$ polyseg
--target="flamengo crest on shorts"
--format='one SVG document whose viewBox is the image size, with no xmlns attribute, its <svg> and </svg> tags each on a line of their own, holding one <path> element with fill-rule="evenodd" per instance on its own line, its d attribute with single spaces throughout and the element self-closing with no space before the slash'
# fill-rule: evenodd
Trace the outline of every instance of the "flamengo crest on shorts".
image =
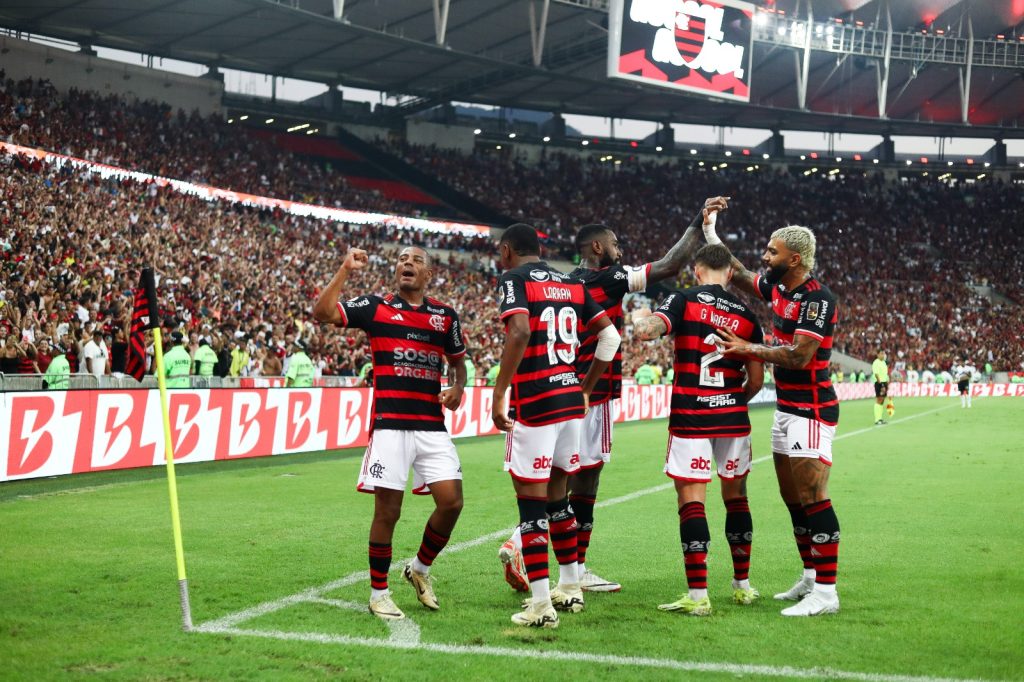
<svg viewBox="0 0 1024 682">
<path fill-rule="evenodd" d="M 373 359 L 374 385 L 371 430 L 388 429 L 430 431 L 445 431 L 444 419 L 438 398 L 443 358 L 459 359 L 467 352 L 459 319 L 453 308 L 429 297 L 417 308 L 396 295 L 389 294 L 383 297 L 373 295 L 361 296 L 337 304 L 342 320 L 341 326 L 362 329 L 368 333 Z"/>
</svg>

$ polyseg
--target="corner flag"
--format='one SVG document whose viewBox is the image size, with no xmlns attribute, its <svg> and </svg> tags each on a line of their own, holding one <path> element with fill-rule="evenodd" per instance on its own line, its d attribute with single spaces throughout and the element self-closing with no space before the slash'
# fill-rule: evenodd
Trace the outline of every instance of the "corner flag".
<svg viewBox="0 0 1024 682">
<path fill-rule="evenodd" d="M 134 296 L 134 308 L 130 330 L 128 356 L 126 367 L 126 373 L 134 377 L 137 381 L 141 382 L 145 373 L 146 346 L 145 339 L 145 331 L 159 326 L 159 311 L 155 289 L 155 278 L 151 268 L 145 268 L 142 272 L 139 284 Z"/>
<path fill-rule="evenodd" d="M 126 371 L 141 382 L 145 369 L 145 330 L 153 329 L 154 353 L 154 369 L 159 389 L 165 446 L 164 450 L 175 553 L 183 629 L 188 632 L 193 629 L 186 571 L 174 465 L 173 446 L 169 417 L 168 400 L 163 362 L 163 344 L 153 269 L 144 267 L 136 293 L 129 342 L 129 354 Z"/>
</svg>

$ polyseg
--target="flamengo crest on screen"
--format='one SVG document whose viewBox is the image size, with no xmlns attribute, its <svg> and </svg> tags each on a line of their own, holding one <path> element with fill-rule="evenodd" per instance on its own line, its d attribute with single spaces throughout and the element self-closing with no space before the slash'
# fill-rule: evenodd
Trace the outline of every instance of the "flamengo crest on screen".
<svg viewBox="0 0 1024 682">
<path fill-rule="evenodd" d="M 609 12 L 609 43 L 608 76 L 742 101 L 749 101 L 753 5 L 739 0 L 612 0 Z"/>
</svg>

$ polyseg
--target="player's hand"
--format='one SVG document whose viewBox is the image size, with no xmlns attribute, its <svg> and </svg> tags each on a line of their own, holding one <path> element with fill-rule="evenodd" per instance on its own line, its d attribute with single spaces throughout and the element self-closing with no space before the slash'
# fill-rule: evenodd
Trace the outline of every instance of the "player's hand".
<svg viewBox="0 0 1024 682">
<path fill-rule="evenodd" d="M 718 209 L 710 209 L 706 208 L 702 210 L 703 218 L 703 226 L 713 226 L 716 224 L 717 220 Z"/>
<path fill-rule="evenodd" d="M 631 318 L 633 322 L 649 317 L 654 314 L 649 308 L 643 307 L 637 310 L 636 310 L 631 313 Z"/>
<path fill-rule="evenodd" d="M 728 209 L 728 203 L 731 199 L 731 197 L 719 196 L 707 198 L 704 205 L 704 210 L 707 212 L 720 211 L 724 211 Z"/>
<path fill-rule="evenodd" d="M 590 399 L 590 394 L 586 392 L 583 392 L 584 410 L 584 417 L 589 413 Z"/>
<path fill-rule="evenodd" d="M 505 398 L 503 394 L 501 397 L 495 396 L 492 403 L 492 419 L 495 426 L 498 430 L 507 432 L 511 430 L 513 426 L 513 421 L 508 417 Z"/>
<path fill-rule="evenodd" d="M 464 392 L 463 387 L 457 385 L 453 385 L 448 388 L 441 391 L 438 396 L 440 404 L 446 408 L 453 411 L 457 410 L 461 405 Z"/>
<path fill-rule="evenodd" d="M 732 331 L 724 328 L 718 328 L 715 333 L 723 340 L 715 345 L 723 355 L 743 353 L 747 342 Z"/>
<path fill-rule="evenodd" d="M 354 248 L 349 248 L 342 266 L 342 267 L 350 272 L 361 270 L 367 267 L 368 263 L 368 256 L 366 250 Z"/>
</svg>

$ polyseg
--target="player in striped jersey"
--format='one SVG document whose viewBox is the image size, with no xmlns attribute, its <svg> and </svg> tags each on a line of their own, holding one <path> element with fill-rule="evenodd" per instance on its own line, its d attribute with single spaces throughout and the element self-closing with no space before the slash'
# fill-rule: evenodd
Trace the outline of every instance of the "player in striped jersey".
<svg viewBox="0 0 1024 682">
<path fill-rule="evenodd" d="M 831 291 L 812 276 L 816 244 L 812 230 L 801 226 L 786 226 L 772 233 L 763 257 L 764 277 L 750 271 L 732 257 L 733 283 L 742 290 L 771 302 L 773 317 L 773 335 L 778 345 L 773 347 L 747 342 L 728 329 L 719 329 L 725 355 L 755 356 L 775 365 L 777 407 L 772 432 L 772 445 L 781 494 L 790 511 L 798 549 L 804 564 L 804 574 L 790 590 L 774 595 L 778 600 L 799 600 L 798 604 L 781 611 L 784 616 L 813 616 L 839 612 L 839 600 L 836 588 L 840 527 L 827 490 L 832 457 L 832 443 L 839 417 L 838 400 L 827 371 L 838 317 L 836 301 Z M 713 219 L 704 229 L 708 243 L 719 243 Z"/>
<path fill-rule="evenodd" d="M 499 283 L 500 314 L 506 325 L 506 339 L 494 391 L 492 417 L 497 428 L 507 432 L 505 470 L 511 474 L 518 501 L 524 562 L 533 598 L 511 620 L 518 625 L 552 628 L 559 626 L 555 608 L 576 613 L 585 605 L 578 577 L 576 520 L 568 500 L 566 480 L 579 466 L 579 430 L 593 388 L 614 357 L 621 338 L 607 315 L 578 279 L 559 273 L 541 260 L 537 231 L 525 224 L 515 224 L 506 230 L 499 244 L 501 264 L 505 272 Z M 581 382 L 575 368 L 579 329 L 587 328 L 598 337 L 590 370 Z M 555 590 L 549 590 L 548 577 L 549 522 L 551 540 L 559 566 L 559 581 Z M 505 392 L 511 385 L 514 419 L 507 412 Z"/>
<path fill-rule="evenodd" d="M 622 299 L 627 293 L 645 291 L 649 285 L 675 277 L 701 245 L 702 213 L 698 213 L 679 240 L 658 260 L 638 266 L 621 266 L 622 251 L 616 234 L 610 227 L 599 224 L 584 225 L 576 234 L 575 242 L 581 265 L 569 274 L 582 279 L 596 302 L 603 307 L 621 335 L 623 327 Z M 611 460 L 613 423 L 611 401 L 621 397 L 622 359 L 620 348 L 607 372 L 600 378 L 591 398 L 591 406 L 582 425 L 580 448 L 580 469 L 570 480 L 570 499 L 579 524 L 578 538 L 580 581 L 583 591 L 616 592 L 622 588 L 619 583 L 604 579 L 586 568 L 586 556 L 593 530 L 594 512 L 603 465 Z M 581 333 L 577 367 L 579 376 L 584 378 L 592 360 L 597 338 L 585 331 Z M 704 208 L 714 211 L 727 209 L 727 200 L 723 197 L 706 198 Z"/>
<path fill-rule="evenodd" d="M 313 312 L 318 321 L 366 331 L 370 340 L 375 379 L 369 443 L 366 450 L 357 489 L 375 495 L 375 509 L 369 537 L 369 558 L 371 585 L 370 612 L 385 620 L 405 618 L 389 593 L 387 577 L 391 561 L 393 532 L 400 513 L 410 466 L 414 471 L 414 494 L 432 494 L 436 507 L 427 522 L 418 554 L 404 569 L 404 577 L 415 588 L 418 600 L 431 611 L 439 608 L 428 573 L 435 557 L 446 545 L 463 507 L 461 464 L 444 423 L 442 406 L 454 411 L 461 404 L 466 378 L 463 360 L 466 350 L 459 320 L 453 308 L 424 295 L 432 274 L 429 254 L 419 247 L 406 247 L 400 252 L 394 273 L 397 293 L 384 296 L 369 295 L 338 301 L 349 275 L 366 267 L 368 260 L 365 250 L 350 248 L 342 265 L 319 298 Z M 442 359 L 446 357 L 456 376 L 451 386 L 441 391 Z"/>
<path fill-rule="evenodd" d="M 731 253 L 722 245 L 706 245 L 696 255 L 695 272 L 699 285 L 670 295 L 653 314 L 644 309 L 633 314 L 633 334 L 644 341 L 670 333 L 674 335 L 675 368 L 669 427 L 670 434 L 664 472 L 675 481 L 680 519 L 680 534 L 689 593 L 675 602 L 658 606 L 663 611 L 676 611 L 696 616 L 710 616 L 711 606 L 707 591 L 707 555 L 711 538 L 705 513 L 706 492 L 713 466 L 717 468 L 726 515 L 725 530 L 733 560 L 733 600 L 739 604 L 750 604 L 761 595 L 748 582 L 753 529 L 746 491 L 746 480 L 751 468 L 750 424 L 746 402 L 760 391 L 763 381 L 763 363 L 755 358 L 724 357 L 719 350 L 716 329 L 723 327 L 732 330 L 740 337 L 758 344 L 764 339 L 756 318 L 736 296 L 725 290 L 731 276 Z"/>
</svg>

